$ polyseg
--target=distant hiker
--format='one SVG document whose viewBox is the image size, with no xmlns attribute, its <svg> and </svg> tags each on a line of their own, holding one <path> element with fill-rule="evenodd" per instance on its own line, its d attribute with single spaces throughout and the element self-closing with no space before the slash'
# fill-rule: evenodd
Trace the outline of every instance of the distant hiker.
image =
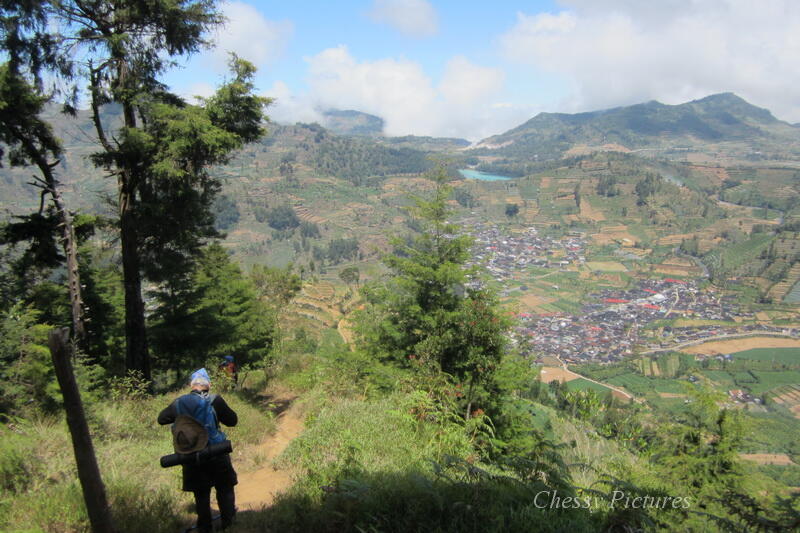
<svg viewBox="0 0 800 533">
<path fill-rule="evenodd" d="M 226 435 L 218 429 L 220 422 L 228 426 L 235 426 L 238 421 L 237 415 L 227 404 L 221 396 L 209 394 L 210 379 L 206 370 L 202 368 L 191 374 L 191 392 L 176 399 L 158 415 L 158 424 L 173 424 L 173 442 L 176 452 L 185 454 L 198 452 L 210 445 L 226 441 Z M 183 471 L 183 481 L 182 490 L 194 493 L 198 518 L 197 527 L 201 533 L 212 532 L 212 519 L 210 505 L 210 496 L 211 486 L 215 487 L 223 528 L 231 524 L 236 513 L 234 487 L 238 482 L 236 473 L 232 465 L 230 454 L 225 453 L 208 459 L 202 462 L 182 465 Z"/>
<path fill-rule="evenodd" d="M 223 362 L 219 366 L 220 370 L 222 370 L 233 380 L 234 384 L 238 384 L 238 373 L 236 365 L 234 361 L 234 357 L 230 355 L 225 355 Z"/>
</svg>

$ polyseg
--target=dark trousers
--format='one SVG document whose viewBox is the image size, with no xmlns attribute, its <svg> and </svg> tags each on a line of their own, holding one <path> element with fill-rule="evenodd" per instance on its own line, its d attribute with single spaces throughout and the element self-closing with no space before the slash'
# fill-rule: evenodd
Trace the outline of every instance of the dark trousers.
<svg viewBox="0 0 800 533">
<path fill-rule="evenodd" d="M 236 512 L 234 486 L 226 484 L 215 486 L 217 502 L 220 510 L 222 527 L 225 528 L 231 525 Z M 210 533 L 212 530 L 212 520 L 210 502 L 210 494 L 211 488 L 209 487 L 204 489 L 193 491 L 196 505 L 196 511 L 198 516 L 197 529 L 202 533 Z"/>
</svg>

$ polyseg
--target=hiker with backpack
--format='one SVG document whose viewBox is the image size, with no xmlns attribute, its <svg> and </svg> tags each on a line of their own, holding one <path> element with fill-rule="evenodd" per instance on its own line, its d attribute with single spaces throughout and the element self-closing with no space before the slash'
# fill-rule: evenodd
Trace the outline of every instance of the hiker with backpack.
<svg viewBox="0 0 800 533">
<path fill-rule="evenodd" d="M 219 369 L 222 371 L 233 381 L 234 385 L 238 384 L 238 370 L 234 360 L 234 357 L 230 355 L 226 355 L 221 363 L 220 362 Z"/>
<path fill-rule="evenodd" d="M 210 446 L 224 442 L 227 438 L 219 428 L 219 423 L 229 426 L 235 426 L 238 421 L 237 415 L 227 404 L 221 396 L 210 394 L 210 379 L 206 370 L 202 368 L 192 374 L 190 383 L 191 391 L 175 400 L 157 416 L 160 425 L 172 424 L 173 442 L 177 454 L 198 454 Z M 215 488 L 223 529 L 231 524 L 236 513 L 234 487 L 238 481 L 228 452 L 183 465 L 183 480 L 182 491 L 193 492 L 198 516 L 197 528 L 201 533 L 212 532 L 212 519 L 210 505 L 210 496 L 211 486 Z"/>
</svg>

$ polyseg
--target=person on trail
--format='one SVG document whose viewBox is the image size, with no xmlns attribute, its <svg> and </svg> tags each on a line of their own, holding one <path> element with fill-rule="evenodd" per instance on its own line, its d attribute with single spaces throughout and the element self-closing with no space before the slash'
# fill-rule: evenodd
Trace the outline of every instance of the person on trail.
<svg viewBox="0 0 800 533">
<path fill-rule="evenodd" d="M 222 370 L 233 380 L 234 384 L 238 384 L 238 373 L 237 368 L 234 361 L 234 357 L 230 355 L 225 355 L 223 362 L 219 365 L 219 369 Z"/>
<path fill-rule="evenodd" d="M 192 374 L 190 383 L 191 391 L 175 400 L 157 416 L 159 425 L 173 424 L 173 439 L 176 453 L 193 453 L 201 451 L 211 444 L 216 444 L 226 440 L 225 434 L 219 430 L 219 423 L 234 427 L 238 421 L 238 417 L 221 396 L 209 394 L 210 379 L 206 370 L 202 368 Z M 201 462 L 182 465 L 183 471 L 182 491 L 193 492 L 198 516 L 197 528 L 201 533 L 212 532 L 212 518 L 210 504 L 210 496 L 211 486 L 215 488 L 223 530 L 232 523 L 236 512 L 234 486 L 239 482 L 228 452 L 207 459 Z"/>
</svg>

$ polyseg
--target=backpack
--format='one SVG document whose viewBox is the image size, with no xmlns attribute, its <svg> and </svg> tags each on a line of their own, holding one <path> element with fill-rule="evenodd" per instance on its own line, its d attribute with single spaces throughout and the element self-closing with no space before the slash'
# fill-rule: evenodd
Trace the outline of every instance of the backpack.
<svg viewBox="0 0 800 533">
<path fill-rule="evenodd" d="M 175 403 L 177 414 L 176 421 L 172 427 L 174 444 L 177 453 L 187 453 L 178 449 L 179 441 L 185 449 L 187 442 L 196 444 L 195 448 L 199 446 L 204 449 L 203 441 L 208 445 L 220 443 L 227 439 L 226 434 L 219 429 L 216 414 L 212 404 L 217 395 L 202 396 L 197 394 L 187 394 L 177 399 Z"/>
</svg>

